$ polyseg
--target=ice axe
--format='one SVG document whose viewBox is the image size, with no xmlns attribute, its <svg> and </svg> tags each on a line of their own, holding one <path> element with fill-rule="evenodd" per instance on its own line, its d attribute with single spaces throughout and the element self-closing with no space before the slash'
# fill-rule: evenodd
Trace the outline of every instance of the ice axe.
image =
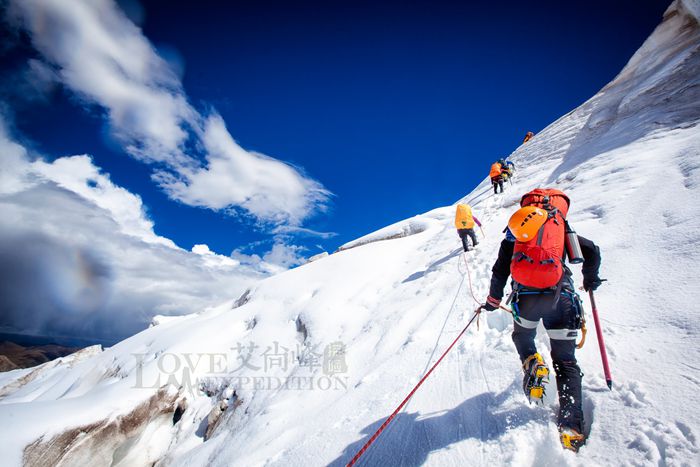
<svg viewBox="0 0 700 467">
<path fill-rule="evenodd" d="M 595 300 L 593 290 L 589 290 L 589 294 L 592 310 L 599 346 L 606 381 L 609 389 L 612 390 L 612 379 L 608 362 L 607 356 L 602 330 L 599 319 Z"/>
</svg>

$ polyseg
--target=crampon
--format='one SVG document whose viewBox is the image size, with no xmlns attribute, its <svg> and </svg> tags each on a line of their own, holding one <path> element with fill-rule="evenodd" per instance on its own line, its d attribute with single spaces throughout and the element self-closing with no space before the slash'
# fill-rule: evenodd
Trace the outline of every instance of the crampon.
<svg viewBox="0 0 700 467">
<path fill-rule="evenodd" d="M 578 452 L 579 448 L 585 443 L 585 437 L 577 431 L 573 429 L 569 428 L 560 428 L 560 440 L 563 448 L 570 450 L 574 452 Z"/>
<path fill-rule="evenodd" d="M 523 390 L 530 403 L 538 403 L 543 404 L 543 400 L 545 393 L 545 389 L 544 385 L 549 382 L 549 370 L 540 354 L 536 353 L 526 359 L 523 364 L 523 368 L 525 373 L 523 381 Z"/>
</svg>

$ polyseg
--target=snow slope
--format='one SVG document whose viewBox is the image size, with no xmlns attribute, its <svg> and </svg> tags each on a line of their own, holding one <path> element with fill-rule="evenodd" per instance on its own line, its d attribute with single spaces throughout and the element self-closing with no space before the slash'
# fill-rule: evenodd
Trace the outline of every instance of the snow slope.
<svg viewBox="0 0 700 467">
<path fill-rule="evenodd" d="M 698 265 L 700 261 L 700 209 L 696 201 L 700 193 L 700 33 L 697 2 L 673 2 L 663 22 L 630 61 L 626 68 L 594 97 L 547 128 L 510 156 L 517 166 L 516 177 L 503 195 L 492 196 L 487 179 L 465 198 L 483 223 L 485 236 L 476 250 L 464 256 L 452 224 L 454 206 L 439 208 L 353 242 L 339 252 L 262 281 L 238 299 L 197 314 L 164 321 L 104 351 L 69 357 L 34 369 L 0 373 L 0 448 L 6 465 L 81 465 L 89 461 L 93 465 L 295 465 L 345 465 L 465 325 L 477 304 L 470 294 L 470 281 L 477 299 L 485 297 L 503 227 L 522 193 L 539 185 L 563 189 L 573 199 L 569 219 L 579 233 L 599 243 L 603 256 L 601 275 L 609 280 L 597 293 L 614 380 L 612 393 L 605 385 L 592 322 L 586 345 L 578 354 L 584 377 L 584 408 L 590 430 L 589 442 L 578 455 L 560 450 L 554 418 L 557 402 L 552 387 L 544 407 L 528 406 L 520 389 L 520 366 L 510 336 L 510 316 L 499 311 L 484 316 L 462 339 L 362 459 L 359 465 L 700 465 L 700 413 L 693 407 L 700 382 Z M 540 332 L 539 348 L 548 346 Z"/>
</svg>

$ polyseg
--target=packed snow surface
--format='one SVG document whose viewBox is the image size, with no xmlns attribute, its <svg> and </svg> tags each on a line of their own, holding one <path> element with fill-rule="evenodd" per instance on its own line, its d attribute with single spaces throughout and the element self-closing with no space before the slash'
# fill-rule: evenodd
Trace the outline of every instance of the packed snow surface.
<svg viewBox="0 0 700 467">
<path fill-rule="evenodd" d="M 700 35 L 694 2 L 672 4 L 662 23 L 617 78 L 582 106 L 555 122 L 511 155 L 518 171 L 505 193 L 494 197 L 487 179 L 460 201 L 469 202 L 484 226 L 478 249 L 463 255 L 453 225 L 454 205 L 436 209 L 355 241 L 338 252 L 260 282 L 239 299 L 185 318 L 164 320 L 115 346 L 0 375 L 0 447 L 5 465 L 56 461 L 63 454 L 67 466 L 92 457 L 108 465 L 170 465 L 273 466 L 344 465 L 370 437 L 466 324 L 477 305 L 487 294 L 490 273 L 506 223 L 524 192 L 539 186 L 557 187 L 572 197 L 569 220 L 578 233 L 597 242 L 603 254 L 601 276 L 609 280 L 596 293 L 615 385 L 610 392 L 605 384 L 590 310 L 587 341 L 578 356 L 584 375 L 584 407 L 590 439 L 577 455 L 561 449 L 555 424 L 556 392 L 552 383 L 543 406 L 529 406 L 522 393 L 520 364 L 510 337 L 511 317 L 502 311 L 482 315 L 360 461 L 358 465 L 700 465 L 700 413 L 695 406 L 700 384 L 700 290 L 696 276 L 700 270 L 700 131 Z M 88 442 L 109 427 L 109 447 Z M 540 331 L 537 345 L 546 354 L 548 341 Z M 573 267 L 580 285 L 580 268 Z"/>
</svg>

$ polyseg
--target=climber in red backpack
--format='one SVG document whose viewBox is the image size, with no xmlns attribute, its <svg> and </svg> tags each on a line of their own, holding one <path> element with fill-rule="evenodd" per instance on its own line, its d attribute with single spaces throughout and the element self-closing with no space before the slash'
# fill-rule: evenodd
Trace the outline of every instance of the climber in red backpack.
<svg viewBox="0 0 700 467">
<path fill-rule="evenodd" d="M 559 396 L 558 426 L 563 447 L 576 451 L 585 441 L 581 383 L 582 375 L 575 356 L 576 341 L 582 320 L 582 305 L 573 285 L 572 274 L 563 261 L 567 255 L 571 264 L 583 263 L 583 285 L 585 290 L 595 290 L 601 283 L 598 272 L 601 260 L 599 249 L 593 242 L 574 233 L 566 220 L 570 202 L 568 197 L 561 191 L 552 189 L 536 189 L 522 196 L 519 209 L 511 218 L 493 268 L 489 295 L 482 309 L 490 312 L 500 307 L 503 291 L 509 276 L 512 276 L 512 292 L 506 303 L 511 303 L 514 322 L 512 337 L 522 363 L 524 373 L 523 390 L 530 401 L 542 402 L 545 383 L 549 382 L 549 369 L 535 346 L 536 329 L 541 319 L 550 339 L 552 360 Z"/>
<path fill-rule="evenodd" d="M 534 133 L 530 131 L 528 131 L 523 141 L 523 144 L 528 142 L 534 135 Z"/>
</svg>

